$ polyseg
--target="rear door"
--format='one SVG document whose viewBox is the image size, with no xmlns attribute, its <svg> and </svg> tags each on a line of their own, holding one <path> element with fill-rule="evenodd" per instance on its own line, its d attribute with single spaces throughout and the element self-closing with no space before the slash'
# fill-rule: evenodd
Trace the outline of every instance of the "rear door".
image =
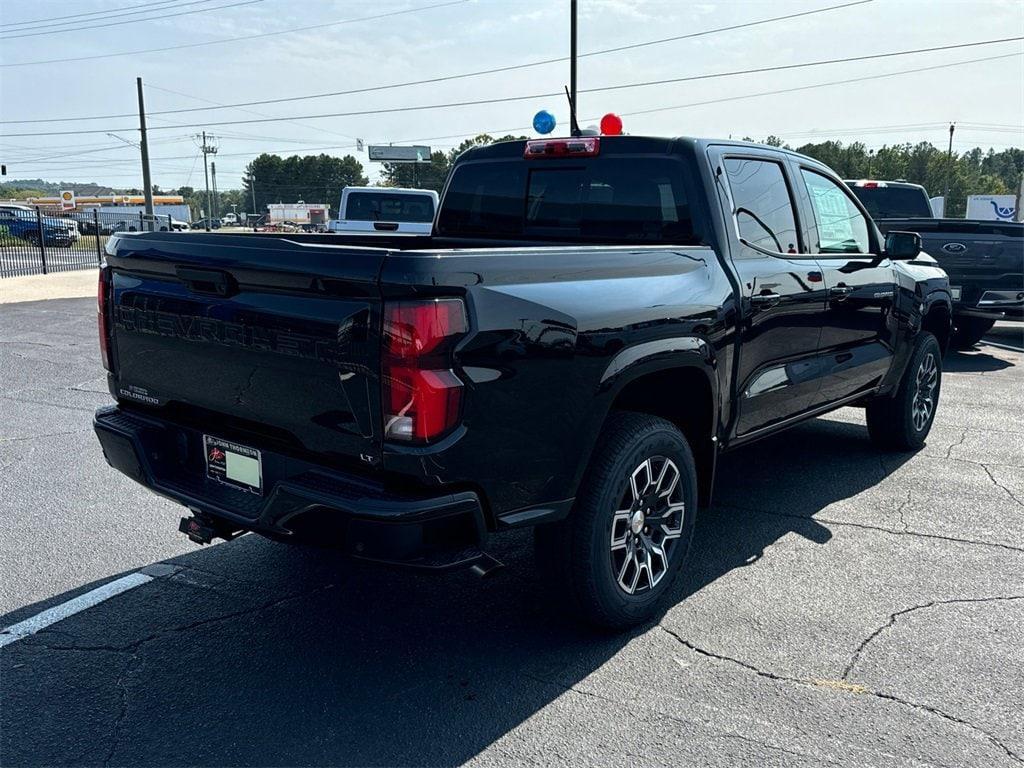
<svg viewBox="0 0 1024 768">
<path fill-rule="evenodd" d="M 822 168 L 794 160 L 799 200 L 805 214 L 809 250 L 815 255 L 823 273 L 827 301 L 820 343 L 822 363 L 822 385 L 815 397 L 815 406 L 832 403 L 869 390 L 878 384 L 892 365 L 897 326 L 894 312 L 897 284 L 892 262 L 884 256 L 877 231 L 859 203 L 841 182 Z"/>
<path fill-rule="evenodd" d="M 738 437 L 748 436 L 808 411 L 819 386 L 818 344 L 825 307 L 821 270 L 804 245 L 787 164 L 782 155 L 735 147 L 710 149 L 711 166 L 718 179 L 719 198 L 726 218 L 730 223 L 730 252 L 741 288 L 743 312 L 737 373 L 738 411 L 735 433 Z"/>
<path fill-rule="evenodd" d="M 343 459 L 376 460 L 380 453 L 379 359 L 380 297 L 376 279 L 387 251 L 314 245 L 270 237 L 196 234 L 186 237 L 157 235 L 123 237 L 108 261 L 113 270 L 114 386 L 118 400 L 158 408 L 166 418 L 190 422 L 207 433 L 257 447 L 275 447 L 287 453 L 306 452 Z"/>
</svg>

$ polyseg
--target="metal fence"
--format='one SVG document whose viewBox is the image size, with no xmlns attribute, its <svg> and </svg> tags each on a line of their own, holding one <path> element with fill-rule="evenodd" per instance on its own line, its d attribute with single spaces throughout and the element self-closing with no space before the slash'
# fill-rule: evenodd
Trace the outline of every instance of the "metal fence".
<svg viewBox="0 0 1024 768">
<path fill-rule="evenodd" d="M 0 278 L 82 269 L 98 266 L 102 259 L 106 240 L 113 234 L 121 232 L 154 231 L 172 231 L 181 225 L 165 215 L 150 216 L 132 211 L 118 212 L 117 208 L 67 211 L 7 204 L 0 204 Z"/>
</svg>

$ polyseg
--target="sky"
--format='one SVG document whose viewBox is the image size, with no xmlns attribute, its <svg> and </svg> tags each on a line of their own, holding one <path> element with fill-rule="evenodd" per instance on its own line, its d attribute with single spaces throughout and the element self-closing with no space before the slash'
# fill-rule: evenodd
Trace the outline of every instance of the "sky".
<svg viewBox="0 0 1024 768">
<path fill-rule="evenodd" d="M 354 143 L 420 143 L 445 150 L 478 133 L 530 135 L 533 113 L 545 108 L 557 117 L 556 135 L 568 133 L 567 99 L 556 95 L 570 78 L 567 61 L 467 78 L 315 99 L 159 115 L 164 111 L 355 90 L 566 57 L 569 50 L 569 0 L 211 0 L 0 0 L 0 161 L 8 165 L 7 177 L 140 187 L 136 76 L 144 78 L 153 182 L 163 189 L 203 185 L 203 169 L 195 135 L 204 130 L 216 137 L 218 188 L 239 188 L 246 164 L 260 153 L 356 155 L 373 179 L 380 171 Z M 1024 36 L 1023 0 L 867 0 L 850 7 L 578 59 L 578 114 L 585 127 L 609 111 L 622 115 L 626 133 L 757 138 L 776 135 L 792 145 L 828 139 L 865 142 L 869 147 L 924 140 L 945 147 L 951 120 L 958 124 L 953 149 L 1024 147 L 1024 41 L 716 78 L 710 74 Z M 690 2 L 682 0 L 579 0 L 578 44 L 580 54 L 707 31 L 853 2 L 849 0 Z M 416 110 L 409 107 L 521 97 L 516 101 Z M 587 89 L 681 78 L 687 81 L 592 92 Z M 378 114 L 309 117 L 377 110 Z M 62 122 L 13 122 L 73 117 Z M 944 64 L 989 59 L 948 68 Z"/>
</svg>

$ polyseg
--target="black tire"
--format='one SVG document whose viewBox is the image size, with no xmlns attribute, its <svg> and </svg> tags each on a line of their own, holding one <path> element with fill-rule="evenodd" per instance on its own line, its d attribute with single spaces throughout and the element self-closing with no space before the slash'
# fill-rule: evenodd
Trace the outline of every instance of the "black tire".
<svg viewBox="0 0 1024 768">
<path fill-rule="evenodd" d="M 954 319 L 953 330 L 951 337 L 951 346 L 957 349 L 970 349 L 993 327 L 995 320 L 991 319 L 972 317 L 960 317 Z"/>
<path fill-rule="evenodd" d="M 644 413 L 613 412 L 600 437 L 570 516 L 566 520 L 535 529 L 537 560 L 546 585 L 584 621 L 602 628 L 622 629 L 654 618 L 689 554 L 697 508 L 696 462 L 684 435 L 670 422 Z M 639 500 L 634 497 L 632 480 L 635 474 L 637 487 L 646 480 L 661 479 L 663 486 L 647 482 Z M 663 498 L 658 492 L 669 489 L 673 466 L 678 477 L 676 488 Z M 626 498 L 634 499 L 631 515 L 623 519 Z M 620 578 L 630 583 L 634 593 L 619 585 Z M 624 539 L 613 552 L 613 537 Z M 650 521 L 642 513 L 651 511 Z"/>
<path fill-rule="evenodd" d="M 918 336 L 911 356 L 898 387 L 892 395 L 876 398 L 867 405 L 866 417 L 869 434 L 873 442 L 881 448 L 905 451 L 917 450 L 922 447 L 934 421 L 939 401 L 942 372 L 942 354 L 938 341 L 932 334 L 922 331 Z"/>
</svg>

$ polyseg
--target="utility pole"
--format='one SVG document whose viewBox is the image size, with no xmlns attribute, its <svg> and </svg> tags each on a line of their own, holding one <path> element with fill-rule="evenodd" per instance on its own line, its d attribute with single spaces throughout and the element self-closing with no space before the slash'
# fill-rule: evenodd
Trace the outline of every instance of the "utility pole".
<svg viewBox="0 0 1024 768">
<path fill-rule="evenodd" d="M 142 78 L 137 76 L 137 87 L 140 129 L 141 139 L 140 143 L 144 190 L 145 211 L 147 219 L 147 226 L 151 226 L 154 212 L 152 188 L 145 113 Z"/>
<path fill-rule="evenodd" d="M 570 109 L 571 135 L 576 136 L 581 135 L 577 119 L 577 4 L 577 0 L 571 0 L 570 7 L 571 12 L 570 31 Z"/>
<path fill-rule="evenodd" d="M 1022 211 L 1021 206 L 1022 202 L 1024 202 L 1024 173 L 1021 173 L 1020 184 L 1017 191 L 1015 204 L 1016 220 L 1020 222 L 1024 222 L 1024 211 Z"/>
<path fill-rule="evenodd" d="M 201 133 L 201 137 L 197 136 L 196 139 L 201 139 L 200 150 L 202 151 L 204 159 L 204 172 L 206 203 L 206 207 L 204 219 L 206 232 L 211 230 L 210 220 L 213 216 L 209 174 L 209 169 L 207 159 L 208 155 L 217 153 L 217 149 L 214 143 L 215 137 L 212 136 L 208 137 L 205 131 Z"/>
<path fill-rule="evenodd" d="M 216 167 L 215 162 L 211 162 L 212 189 L 213 191 L 213 205 L 211 214 L 215 219 L 217 216 L 217 210 L 219 206 L 219 198 L 217 190 L 216 173 Z"/>
<path fill-rule="evenodd" d="M 258 211 L 256 207 L 256 201 L 255 186 L 256 178 L 254 174 L 250 174 L 249 181 L 252 203 L 253 226 L 255 231 L 256 227 L 255 223 L 258 218 Z"/>
<path fill-rule="evenodd" d="M 949 141 L 947 159 L 946 179 L 944 203 L 944 216 L 948 217 L 950 210 L 949 199 L 951 183 L 952 159 L 952 147 L 955 128 L 955 123 L 951 123 L 949 127 Z"/>
</svg>

